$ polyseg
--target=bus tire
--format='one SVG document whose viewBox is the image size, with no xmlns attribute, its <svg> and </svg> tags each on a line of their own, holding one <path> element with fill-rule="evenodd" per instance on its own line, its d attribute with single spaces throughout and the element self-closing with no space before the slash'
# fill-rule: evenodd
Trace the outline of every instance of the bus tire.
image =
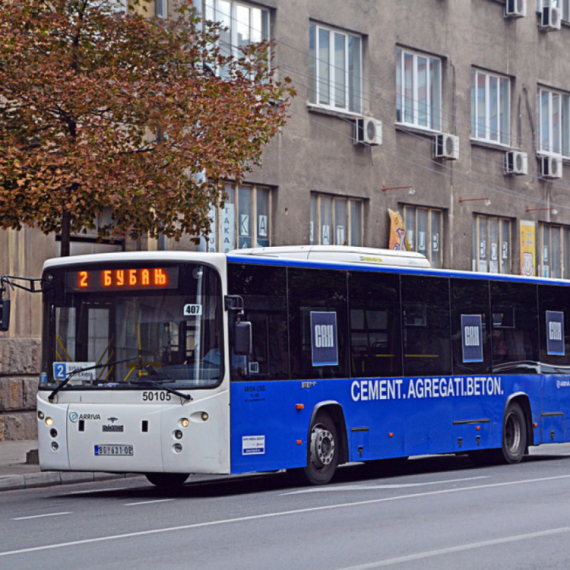
<svg viewBox="0 0 570 570">
<path fill-rule="evenodd" d="M 182 486 L 188 478 L 189 474 L 177 473 L 147 473 L 145 475 L 149 482 L 154 485 L 161 488 L 177 488 Z"/>
<path fill-rule="evenodd" d="M 330 416 L 327 412 L 322 411 L 317 413 L 316 417 L 310 429 L 308 463 L 304 470 L 305 476 L 310 483 L 315 485 L 326 484 L 332 479 L 339 461 L 339 441 L 336 427 Z"/>
<path fill-rule="evenodd" d="M 502 445 L 501 452 L 503 462 L 510 464 L 519 463 L 522 459 L 525 453 L 527 445 L 527 437 L 526 420 L 521 407 L 517 402 L 512 402 L 507 408 L 504 418 L 503 425 Z"/>
</svg>

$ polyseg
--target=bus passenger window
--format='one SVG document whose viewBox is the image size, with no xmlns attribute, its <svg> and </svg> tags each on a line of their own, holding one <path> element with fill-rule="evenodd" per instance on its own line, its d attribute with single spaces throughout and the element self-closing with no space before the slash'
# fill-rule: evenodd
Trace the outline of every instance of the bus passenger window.
<svg viewBox="0 0 570 570">
<path fill-rule="evenodd" d="M 491 347 L 490 296 L 489 280 L 461 279 L 451 279 L 450 284 L 452 340 L 453 362 L 453 373 L 459 375 L 486 372 L 491 371 Z M 469 336 L 465 331 L 465 326 L 475 331 Z"/>
<path fill-rule="evenodd" d="M 570 312 L 567 307 L 567 294 L 566 287 L 555 285 L 538 285 L 539 294 L 540 338 L 540 362 L 557 366 L 570 366 Z"/>
<path fill-rule="evenodd" d="M 346 334 L 347 328 L 347 275 L 346 271 L 288 268 L 289 325 L 290 329 L 291 378 L 298 379 L 341 378 L 348 376 L 348 366 Z M 318 365 L 313 350 L 313 340 L 311 332 L 315 317 L 311 313 L 320 313 L 324 323 L 328 318 L 332 324 L 323 325 L 334 329 L 336 321 L 336 335 L 327 336 L 326 343 L 336 346 L 338 361 L 334 363 Z"/>
<path fill-rule="evenodd" d="M 351 377 L 375 377 L 398 376 L 402 374 L 402 364 L 399 304 L 399 279 L 397 275 L 354 271 L 349 274 L 350 328 Z"/>
<path fill-rule="evenodd" d="M 447 375 L 451 373 L 451 351 L 449 297 L 449 280 L 444 278 L 438 278 L 403 275 L 401 279 L 402 315 L 404 326 L 404 373 L 409 376 L 436 375 Z"/>
<path fill-rule="evenodd" d="M 233 295 L 239 295 L 244 299 L 245 320 L 252 323 L 252 352 L 248 357 L 231 355 L 231 380 L 254 380 L 289 379 L 288 359 L 287 301 L 286 296 L 286 268 L 255 265 L 242 265 L 229 263 L 228 268 L 228 292 Z M 230 323 L 230 335 L 233 328 Z"/>
<path fill-rule="evenodd" d="M 491 287 L 491 299 L 493 359 L 493 371 L 504 373 L 516 373 L 527 369 L 537 367 L 539 348 L 537 297 L 537 285 L 503 282 L 492 282 Z"/>
</svg>

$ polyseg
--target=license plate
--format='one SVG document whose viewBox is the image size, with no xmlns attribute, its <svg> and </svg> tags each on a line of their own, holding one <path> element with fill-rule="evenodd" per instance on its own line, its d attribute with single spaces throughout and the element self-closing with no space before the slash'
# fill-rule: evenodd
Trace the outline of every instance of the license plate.
<svg viewBox="0 0 570 570">
<path fill-rule="evenodd" d="M 94 450 L 96 456 L 134 456 L 134 450 L 132 445 L 95 445 Z"/>
</svg>

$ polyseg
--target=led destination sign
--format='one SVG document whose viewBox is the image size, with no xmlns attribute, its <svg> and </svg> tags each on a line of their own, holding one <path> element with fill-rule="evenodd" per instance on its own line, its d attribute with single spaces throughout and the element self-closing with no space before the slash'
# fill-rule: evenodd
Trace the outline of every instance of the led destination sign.
<svg viewBox="0 0 570 570">
<path fill-rule="evenodd" d="M 83 270 L 68 272 L 66 276 L 66 286 L 76 291 L 109 291 L 132 290 L 173 289 L 178 288 L 178 267 L 153 267 L 151 268 L 131 268 L 92 270 Z"/>
</svg>

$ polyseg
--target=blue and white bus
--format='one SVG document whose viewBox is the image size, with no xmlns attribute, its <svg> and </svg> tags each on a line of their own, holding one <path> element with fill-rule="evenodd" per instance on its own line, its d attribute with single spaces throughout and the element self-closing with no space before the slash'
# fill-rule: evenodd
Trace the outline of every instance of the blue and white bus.
<svg viewBox="0 0 570 570">
<path fill-rule="evenodd" d="M 181 485 L 190 473 L 227 474 L 297 469 L 313 484 L 329 483 L 338 464 L 427 454 L 468 453 L 475 457 L 518 463 L 532 445 L 570 441 L 570 285 L 564 281 L 430 269 L 422 255 L 356 248 L 299 246 L 238 251 L 228 254 L 177 252 L 122 253 L 64 258 L 46 261 L 42 278 L 43 304 L 42 367 L 37 404 L 41 469 L 144 473 L 154 485 Z"/>
</svg>

